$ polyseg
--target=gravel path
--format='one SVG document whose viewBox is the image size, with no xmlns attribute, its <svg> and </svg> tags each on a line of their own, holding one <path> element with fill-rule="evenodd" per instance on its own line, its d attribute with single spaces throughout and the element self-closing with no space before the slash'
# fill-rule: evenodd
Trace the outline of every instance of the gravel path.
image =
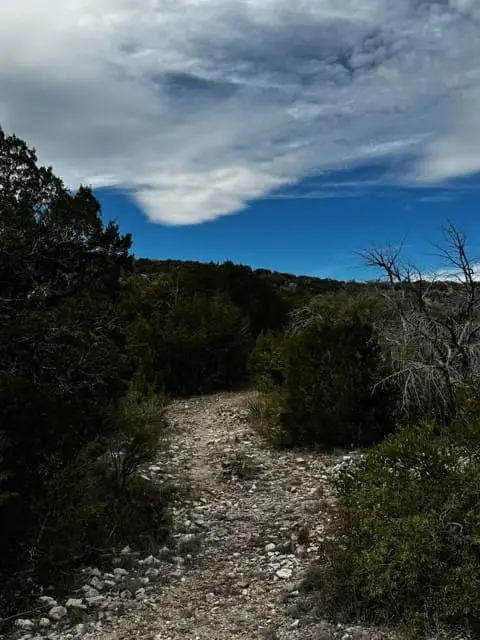
<svg viewBox="0 0 480 640">
<path fill-rule="evenodd" d="M 248 404 L 254 397 L 253 393 L 224 394 L 174 403 L 169 410 L 171 437 L 169 460 L 170 473 L 178 482 L 185 475 L 191 479 L 193 498 L 179 505 L 175 512 L 175 524 L 178 536 L 195 535 L 200 547 L 186 558 L 187 566 L 178 581 L 159 588 L 156 598 L 157 608 L 155 614 L 143 620 L 141 638 L 147 632 L 156 640 L 236 639 L 325 640 L 332 638 L 375 638 L 378 634 L 359 629 L 332 626 L 320 621 L 308 621 L 299 613 L 297 601 L 303 573 L 315 555 L 326 525 L 325 505 L 329 498 L 325 489 L 326 479 L 343 463 L 343 455 L 330 456 L 307 453 L 270 451 L 249 427 Z"/>
<path fill-rule="evenodd" d="M 59 622 L 41 629 L 39 621 L 18 626 L 17 637 L 56 640 L 69 640 L 77 638 L 108 640 L 236 640 L 287 640 L 376 639 L 387 636 L 377 631 L 328 624 L 301 614 L 301 577 L 316 553 L 327 523 L 324 507 L 330 499 L 325 480 L 346 462 L 344 452 L 336 455 L 270 451 L 249 427 L 248 405 L 255 397 L 251 392 L 209 396 L 174 402 L 168 409 L 169 444 L 161 459 L 144 471 L 154 482 L 166 477 L 181 486 L 189 486 L 188 498 L 182 497 L 174 507 L 174 544 L 143 560 L 126 550 L 111 573 L 103 574 L 95 568 L 88 570 L 82 595 L 91 597 L 88 605 L 97 607 L 96 611 L 83 611 L 77 600 L 77 620 L 72 619 L 73 604 L 67 605 Z"/>
</svg>

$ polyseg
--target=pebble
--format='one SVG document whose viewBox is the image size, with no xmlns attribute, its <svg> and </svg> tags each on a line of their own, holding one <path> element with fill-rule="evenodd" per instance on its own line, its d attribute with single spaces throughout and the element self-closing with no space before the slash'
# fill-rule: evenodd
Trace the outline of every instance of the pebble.
<svg viewBox="0 0 480 640">
<path fill-rule="evenodd" d="M 90 585 L 95 589 L 99 591 L 103 589 L 105 585 L 105 581 L 96 576 L 93 576 L 90 582 Z"/>
<path fill-rule="evenodd" d="M 283 579 L 287 579 L 291 578 L 292 574 L 293 573 L 291 569 L 287 567 L 283 567 L 276 571 L 276 575 L 280 578 Z"/>
</svg>

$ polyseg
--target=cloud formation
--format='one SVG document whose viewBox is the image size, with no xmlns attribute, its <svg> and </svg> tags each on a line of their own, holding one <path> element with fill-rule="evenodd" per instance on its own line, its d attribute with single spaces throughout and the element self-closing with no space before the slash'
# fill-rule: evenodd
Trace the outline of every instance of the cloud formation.
<svg viewBox="0 0 480 640">
<path fill-rule="evenodd" d="M 298 0 L 295 4 L 288 0 L 67 0 L 61 4 L 42 0 L 3 0 L 0 27 L 0 125 L 34 143 L 41 160 L 49 164 L 72 186 L 84 181 L 95 186 L 121 186 L 128 189 L 151 220 L 171 224 L 197 223 L 240 210 L 251 201 L 317 173 L 393 156 L 408 159 L 402 178 L 412 184 L 427 184 L 480 171 L 480 5 L 478 0 Z"/>
</svg>

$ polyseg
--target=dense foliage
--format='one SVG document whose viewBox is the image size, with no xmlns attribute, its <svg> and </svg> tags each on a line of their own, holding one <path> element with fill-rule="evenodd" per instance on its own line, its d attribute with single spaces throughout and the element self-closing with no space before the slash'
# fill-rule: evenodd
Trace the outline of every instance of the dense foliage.
<svg viewBox="0 0 480 640">
<path fill-rule="evenodd" d="M 156 390 L 174 395 L 189 395 L 239 387 L 245 383 L 246 363 L 252 337 L 249 316 L 233 303 L 227 293 L 221 291 L 213 293 L 191 290 L 174 274 L 165 274 L 161 277 L 146 278 L 140 275 L 129 279 L 121 307 L 125 322 L 126 348 L 137 375 Z"/>
<path fill-rule="evenodd" d="M 280 445 L 315 445 L 324 448 L 353 445 L 358 446 L 378 441 L 393 430 L 396 404 L 394 395 L 390 386 L 383 382 L 389 373 L 380 349 L 367 300 L 346 295 L 335 294 L 312 299 L 308 306 L 295 315 L 290 331 L 281 336 L 266 335 L 260 337 L 251 358 L 252 374 L 266 392 L 257 413 L 257 423 L 261 431 L 270 441 Z"/>
<path fill-rule="evenodd" d="M 281 335 L 288 323 L 291 312 L 314 293 L 344 289 L 344 285 L 337 281 L 298 277 L 275 273 L 226 262 L 222 264 L 139 259 L 134 262 L 135 277 L 129 278 L 122 304 L 123 317 L 127 324 L 126 332 L 129 351 L 137 369 L 142 369 L 142 379 L 147 380 L 155 389 L 174 395 L 188 395 L 242 387 L 249 383 L 254 367 L 251 355 L 257 338 L 260 342 L 270 335 Z"/>
<path fill-rule="evenodd" d="M 423 423 L 402 430 L 370 450 L 361 462 L 341 474 L 336 484 L 339 499 L 332 511 L 331 540 L 324 545 L 313 583 L 317 591 L 318 605 L 333 618 L 405 625 L 415 632 L 430 633 L 444 626 L 459 626 L 480 621 L 478 594 L 480 586 L 480 498 L 478 492 L 480 478 L 478 426 L 478 418 L 475 425 L 476 437 L 468 439 L 468 447 L 460 429 L 454 439 L 437 439 L 433 423 Z"/>
<path fill-rule="evenodd" d="M 223 264 L 209 263 L 202 263 L 194 261 L 164 260 L 155 260 L 143 258 L 135 259 L 134 268 L 135 272 L 150 275 L 170 273 L 187 274 L 190 281 L 195 283 L 203 291 L 210 286 L 210 291 L 219 287 L 231 291 L 236 303 L 240 302 L 239 294 L 243 293 L 243 299 L 257 300 L 262 303 L 261 292 L 271 301 L 276 292 L 278 305 L 278 293 L 283 301 L 279 303 L 283 306 L 280 316 L 278 306 L 274 306 L 268 313 L 267 305 L 263 306 L 274 324 L 278 327 L 282 326 L 284 319 L 285 303 L 289 309 L 293 309 L 314 296 L 346 290 L 353 293 L 368 286 L 357 282 L 344 282 L 337 280 L 307 276 L 299 276 L 271 271 L 266 269 L 256 269 L 243 265 L 235 265 L 229 261 Z M 262 327 L 269 323 L 261 320 Z"/>
<path fill-rule="evenodd" d="M 270 391 L 282 386 L 285 381 L 286 345 L 288 338 L 286 332 L 277 332 L 267 331 L 260 334 L 257 338 L 249 357 L 248 368 L 251 382 L 255 388 L 265 392 Z"/>
<path fill-rule="evenodd" d="M 0 130 L 0 519 L 0 575 L 20 568 L 33 578 L 55 570 L 61 575 L 63 566 L 79 559 L 113 528 L 113 514 L 106 512 L 116 503 L 108 486 L 114 470 L 102 468 L 101 457 L 121 433 L 129 441 L 135 440 L 132 430 L 132 407 L 124 404 L 131 374 L 124 346 L 125 338 L 117 308 L 123 288 L 122 279 L 131 271 L 130 236 L 120 234 L 114 223 L 102 223 L 99 204 L 89 189 L 81 186 L 73 195 L 49 168 L 38 166 L 35 152 L 21 140 Z M 141 411 L 136 414 L 136 429 L 149 430 L 150 418 Z M 117 502 L 133 510 L 133 504 L 125 490 Z M 163 503 L 157 497 L 156 513 L 163 519 Z M 96 534 L 92 536 L 89 522 L 95 522 Z"/>
</svg>

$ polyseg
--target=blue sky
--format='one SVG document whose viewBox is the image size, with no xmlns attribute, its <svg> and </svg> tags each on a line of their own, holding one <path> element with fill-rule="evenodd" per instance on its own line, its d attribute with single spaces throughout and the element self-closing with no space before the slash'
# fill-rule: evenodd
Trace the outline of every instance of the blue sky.
<svg viewBox="0 0 480 640">
<path fill-rule="evenodd" d="M 418 262 L 427 271 L 442 267 L 434 245 L 442 243 L 444 228 L 449 220 L 468 233 L 470 246 L 475 256 L 476 239 L 480 237 L 480 217 L 478 213 L 478 197 L 480 186 L 478 175 L 451 182 L 440 187 L 401 187 L 385 184 L 382 178 L 385 168 L 377 165 L 310 178 L 262 199 L 251 202 L 246 210 L 199 224 L 174 226 L 150 222 L 128 195 L 111 189 L 97 190 L 105 218 L 115 218 L 122 230 L 133 234 L 135 255 L 140 257 L 188 259 L 221 262 L 225 260 L 280 271 L 331 278 L 364 280 L 374 277 L 375 273 L 364 266 L 357 252 L 374 246 L 404 244 L 406 256 Z"/>
<path fill-rule="evenodd" d="M 0 27 L 0 126 L 34 144 L 41 162 L 52 166 L 72 189 L 82 183 L 95 187 L 108 217 L 116 217 L 124 230 L 134 233 L 136 254 L 221 261 L 227 259 L 280 270 L 339 277 L 364 278 L 353 252 L 371 244 L 395 243 L 404 238 L 411 257 L 419 260 L 438 236 L 447 215 L 470 235 L 473 246 L 479 231 L 475 206 L 480 168 L 480 8 L 479 0 L 158 0 L 65 0 L 62 4 L 40 0 L 3 0 Z M 433 258 L 428 259 L 427 268 L 436 268 Z"/>
</svg>

